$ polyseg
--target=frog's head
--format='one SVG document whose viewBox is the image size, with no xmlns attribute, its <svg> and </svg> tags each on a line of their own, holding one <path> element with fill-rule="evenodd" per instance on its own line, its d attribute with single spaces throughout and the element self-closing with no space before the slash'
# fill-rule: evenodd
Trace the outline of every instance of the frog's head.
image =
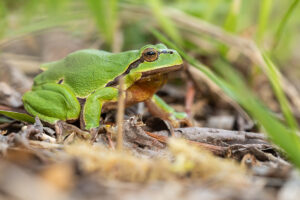
<svg viewBox="0 0 300 200">
<path fill-rule="evenodd" d="M 164 73 L 181 69 L 182 67 L 183 62 L 181 57 L 177 51 L 172 49 L 168 49 L 164 44 L 158 44 L 156 45 L 147 45 L 143 47 L 139 50 L 139 60 L 135 61 L 136 65 L 132 67 L 131 72 L 137 72 L 142 73 L 143 76 L 145 76 L 158 73 Z"/>
</svg>

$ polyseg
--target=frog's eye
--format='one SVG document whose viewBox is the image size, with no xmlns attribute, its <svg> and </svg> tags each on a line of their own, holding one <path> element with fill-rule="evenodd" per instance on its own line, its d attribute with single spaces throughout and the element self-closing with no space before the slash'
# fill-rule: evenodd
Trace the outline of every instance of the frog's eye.
<svg viewBox="0 0 300 200">
<path fill-rule="evenodd" d="M 144 50 L 142 54 L 144 60 L 148 62 L 152 62 L 156 60 L 158 57 L 158 51 L 156 49 L 150 48 L 148 48 Z"/>
</svg>

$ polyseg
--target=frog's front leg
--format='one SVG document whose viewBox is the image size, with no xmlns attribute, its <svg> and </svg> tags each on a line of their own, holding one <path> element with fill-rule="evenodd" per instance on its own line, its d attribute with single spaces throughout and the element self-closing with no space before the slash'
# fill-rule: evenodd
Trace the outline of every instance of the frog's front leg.
<svg viewBox="0 0 300 200">
<path fill-rule="evenodd" d="M 172 126 L 176 128 L 177 127 L 179 127 L 181 122 L 183 122 L 188 125 L 190 126 L 191 124 L 187 117 L 188 117 L 186 113 L 184 112 L 176 112 L 175 109 L 170 106 L 166 103 L 159 97 L 157 95 L 153 95 L 153 97 L 145 102 L 150 113 L 155 116 L 167 121 L 171 122 Z"/>
<path fill-rule="evenodd" d="M 66 121 L 69 120 L 74 120 L 79 118 L 80 112 L 80 105 L 73 91 L 68 86 L 54 83 L 48 83 L 40 86 L 34 87 L 33 90 L 25 93 L 22 99 L 23 99 L 24 106 L 28 113 L 34 116 L 37 116 L 43 121 L 53 124 L 60 120 Z"/>
<path fill-rule="evenodd" d="M 115 88 L 110 87 L 106 87 L 98 90 L 93 93 L 87 98 L 82 112 L 83 112 L 82 116 L 83 118 L 85 129 L 88 130 L 99 127 L 99 123 L 103 104 L 108 101 L 117 101 L 118 95 L 118 90 Z"/>
</svg>

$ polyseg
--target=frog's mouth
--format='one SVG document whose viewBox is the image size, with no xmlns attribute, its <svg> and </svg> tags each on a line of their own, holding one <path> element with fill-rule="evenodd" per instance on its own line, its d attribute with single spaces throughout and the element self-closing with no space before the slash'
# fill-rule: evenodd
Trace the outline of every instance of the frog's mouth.
<svg viewBox="0 0 300 200">
<path fill-rule="evenodd" d="M 150 75 L 161 73 L 162 74 L 170 72 L 177 71 L 183 69 L 183 64 L 179 64 L 181 65 L 177 65 L 165 67 L 152 70 L 148 71 L 142 72 L 142 77 L 146 77 Z"/>
<path fill-rule="evenodd" d="M 145 78 L 154 74 L 165 74 L 169 72 L 177 71 L 183 69 L 183 64 L 178 64 L 180 65 L 169 66 L 156 69 L 148 71 L 142 72 L 142 77 L 140 78 Z M 106 87 L 116 85 L 118 81 L 121 76 L 116 77 L 113 81 L 110 81 L 107 85 L 106 83 Z M 129 71 L 122 74 L 123 76 L 129 73 L 129 72 Z"/>
</svg>

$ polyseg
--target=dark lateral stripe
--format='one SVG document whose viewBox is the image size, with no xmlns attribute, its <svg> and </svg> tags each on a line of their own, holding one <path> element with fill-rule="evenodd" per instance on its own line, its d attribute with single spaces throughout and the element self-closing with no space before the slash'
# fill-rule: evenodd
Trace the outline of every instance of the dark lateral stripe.
<svg viewBox="0 0 300 200">
<path fill-rule="evenodd" d="M 118 76 L 113 80 L 107 83 L 105 87 L 107 87 L 117 85 L 118 81 L 119 81 L 120 77 L 124 76 L 130 73 L 131 70 L 138 67 L 139 65 L 140 64 L 144 62 L 144 60 L 142 57 L 140 58 L 129 65 L 129 66 L 126 71 L 122 73 L 122 74 Z"/>
<path fill-rule="evenodd" d="M 139 59 L 130 64 L 126 71 L 120 75 L 118 76 L 113 80 L 109 82 L 104 86 L 106 87 L 113 86 L 117 85 L 120 78 L 121 77 L 126 75 L 129 74 L 132 69 L 137 68 L 140 64 L 144 62 L 144 60 L 142 56 Z M 173 51 L 161 50 L 163 51 L 158 52 L 158 54 L 164 54 L 166 53 L 173 54 Z"/>
</svg>

